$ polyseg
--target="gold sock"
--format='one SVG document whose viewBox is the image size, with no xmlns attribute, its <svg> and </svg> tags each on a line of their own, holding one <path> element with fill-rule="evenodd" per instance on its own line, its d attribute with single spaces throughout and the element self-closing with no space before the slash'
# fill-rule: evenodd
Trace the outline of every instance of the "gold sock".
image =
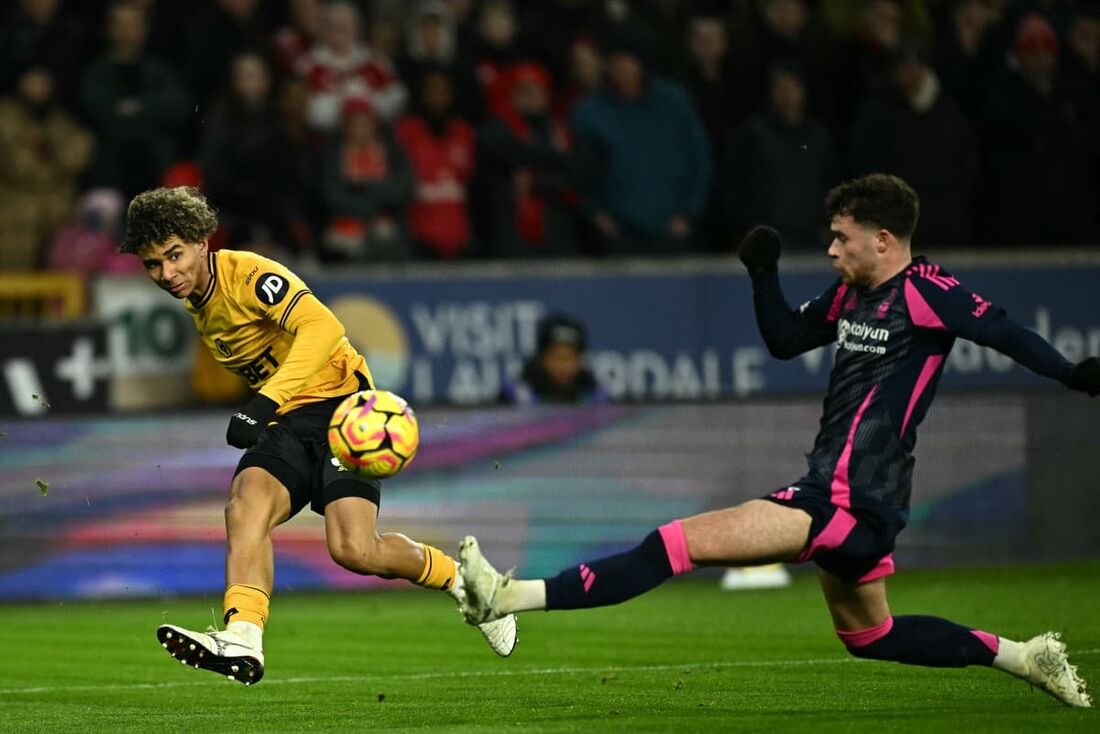
<svg viewBox="0 0 1100 734">
<path fill-rule="evenodd" d="M 242 584 L 233 584 L 228 587 L 225 593 L 223 605 L 224 611 L 224 624 L 233 621 L 245 621 L 253 623 L 263 629 L 267 620 L 269 612 L 269 595 L 259 588 Z"/>
<path fill-rule="evenodd" d="M 425 554 L 425 564 L 421 573 L 414 583 L 427 588 L 438 589 L 446 591 L 452 586 L 457 573 L 456 561 L 440 550 L 426 544 L 421 544 Z"/>
</svg>

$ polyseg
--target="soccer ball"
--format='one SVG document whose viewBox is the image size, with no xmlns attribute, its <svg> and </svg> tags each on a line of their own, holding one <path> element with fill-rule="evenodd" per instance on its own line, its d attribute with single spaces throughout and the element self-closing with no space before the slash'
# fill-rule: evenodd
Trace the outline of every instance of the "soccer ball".
<svg viewBox="0 0 1100 734">
<path fill-rule="evenodd" d="M 364 390 L 348 397 L 338 407 L 331 418 L 328 430 L 328 442 L 333 456 L 347 469 L 358 474 L 378 478 L 392 477 L 411 462 L 419 447 L 419 433 L 417 419 L 405 400 L 391 392 L 380 390 Z"/>
</svg>

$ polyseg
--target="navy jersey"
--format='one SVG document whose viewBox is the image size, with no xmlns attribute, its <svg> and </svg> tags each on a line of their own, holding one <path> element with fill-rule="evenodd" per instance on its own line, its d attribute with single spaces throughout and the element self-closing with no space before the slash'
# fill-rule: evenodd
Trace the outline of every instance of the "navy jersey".
<svg viewBox="0 0 1100 734">
<path fill-rule="evenodd" d="M 1012 322 L 1003 310 L 961 286 L 956 278 L 919 256 L 904 271 L 869 291 L 846 286 L 839 280 L 819 296 L 793 311 L 784 300 L 776 273 L 754 279 L 754 303 L 762 335 L 772 355 L 786 359 L 835 341 L 837 349 L 816 441 L 808 459 L 808 482 L 829 488 L 832 504 L 873 515 L 900 527 L 907 523 L 916 430 L 928 410 L 947 356 L 957 336 L 997 349 L 1037 373 L 1062 380 L 1073 366 L 1037 334 Z"/>
</svg>

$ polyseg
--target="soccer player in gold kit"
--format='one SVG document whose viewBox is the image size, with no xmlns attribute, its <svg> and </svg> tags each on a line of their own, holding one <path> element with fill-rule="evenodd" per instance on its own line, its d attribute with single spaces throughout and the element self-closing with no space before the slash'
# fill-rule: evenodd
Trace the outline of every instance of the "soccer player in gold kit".
<svg viewBox="0 0 1100 734">
<path fill-rule="evenodd" d="M 256 394 L 230 418 L 226 438 L 228 444 L 245 450 L 234 474 L 225 511 L 227 542 L 224 612 L 225 630 L 201 633 L 170 625 L 159 626 L 156 637 L 174 657 L 194 667 L 207 669 L 247 684 L 258 682 L 265 672 L 262 639 L 275 577 L 271 531 L 309 505 L 325 518 L 326 543 L 334 562 L 358 574 L 407 579 L 423 587 L 443 590 L 461 602 L 464 593 L 455 560 L 437 548 L 417 542 L 400 533 L 378 533 L 376 527 L 381 485 L 379 481 L 342 470 L 327 446 L 327 424 L 335 408 L 347 394 L 375 387 L 366 361 L 346 339 L 342 325 L 295 274 L 277 262 L 250 252 L 226 250 L 210 253 L 208 243 L 217 226 L 216 213 L 195 188 L 159 188 L 139 194 L 130 202 L 123 251 L 138 256 L 153 283 L 183 301 L 202 339 L 218 362 L 244 377 Z M 480 626 L 493 651 L 505 656 L 513 651 L 517 634 L 514 615 Z"/>
</svg>

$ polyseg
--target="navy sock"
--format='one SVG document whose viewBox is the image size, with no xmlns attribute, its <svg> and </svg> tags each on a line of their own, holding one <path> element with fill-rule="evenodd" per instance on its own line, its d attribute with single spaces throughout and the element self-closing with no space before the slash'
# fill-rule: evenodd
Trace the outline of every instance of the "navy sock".
<svg viewBox="0 0 1100 734">
<path fill-rule="evenodd" d="M 563 571 L 557 576 L 546 580 L 546 609 L 574 609 L 606 606 L 620 603 L 651 590 L 676 574 L 692 570 L 682 532 L 678 520 L 652 532 L 635 548 L 627 552 L 584 563 Z"/>
<path fill-rule="evenodd" d="M 998 640 L 996 636 L 932 616 L 909 615 L 895 617 L 878 627 L 858 632 L 838 632 L 851 654 L 858 657 L 934 667 L 965 667 L 969 665 L 991 666 L 995 657 Z M 869 637 L 875 638 L 870 642 L 864 642 Z"/>
</svg>

